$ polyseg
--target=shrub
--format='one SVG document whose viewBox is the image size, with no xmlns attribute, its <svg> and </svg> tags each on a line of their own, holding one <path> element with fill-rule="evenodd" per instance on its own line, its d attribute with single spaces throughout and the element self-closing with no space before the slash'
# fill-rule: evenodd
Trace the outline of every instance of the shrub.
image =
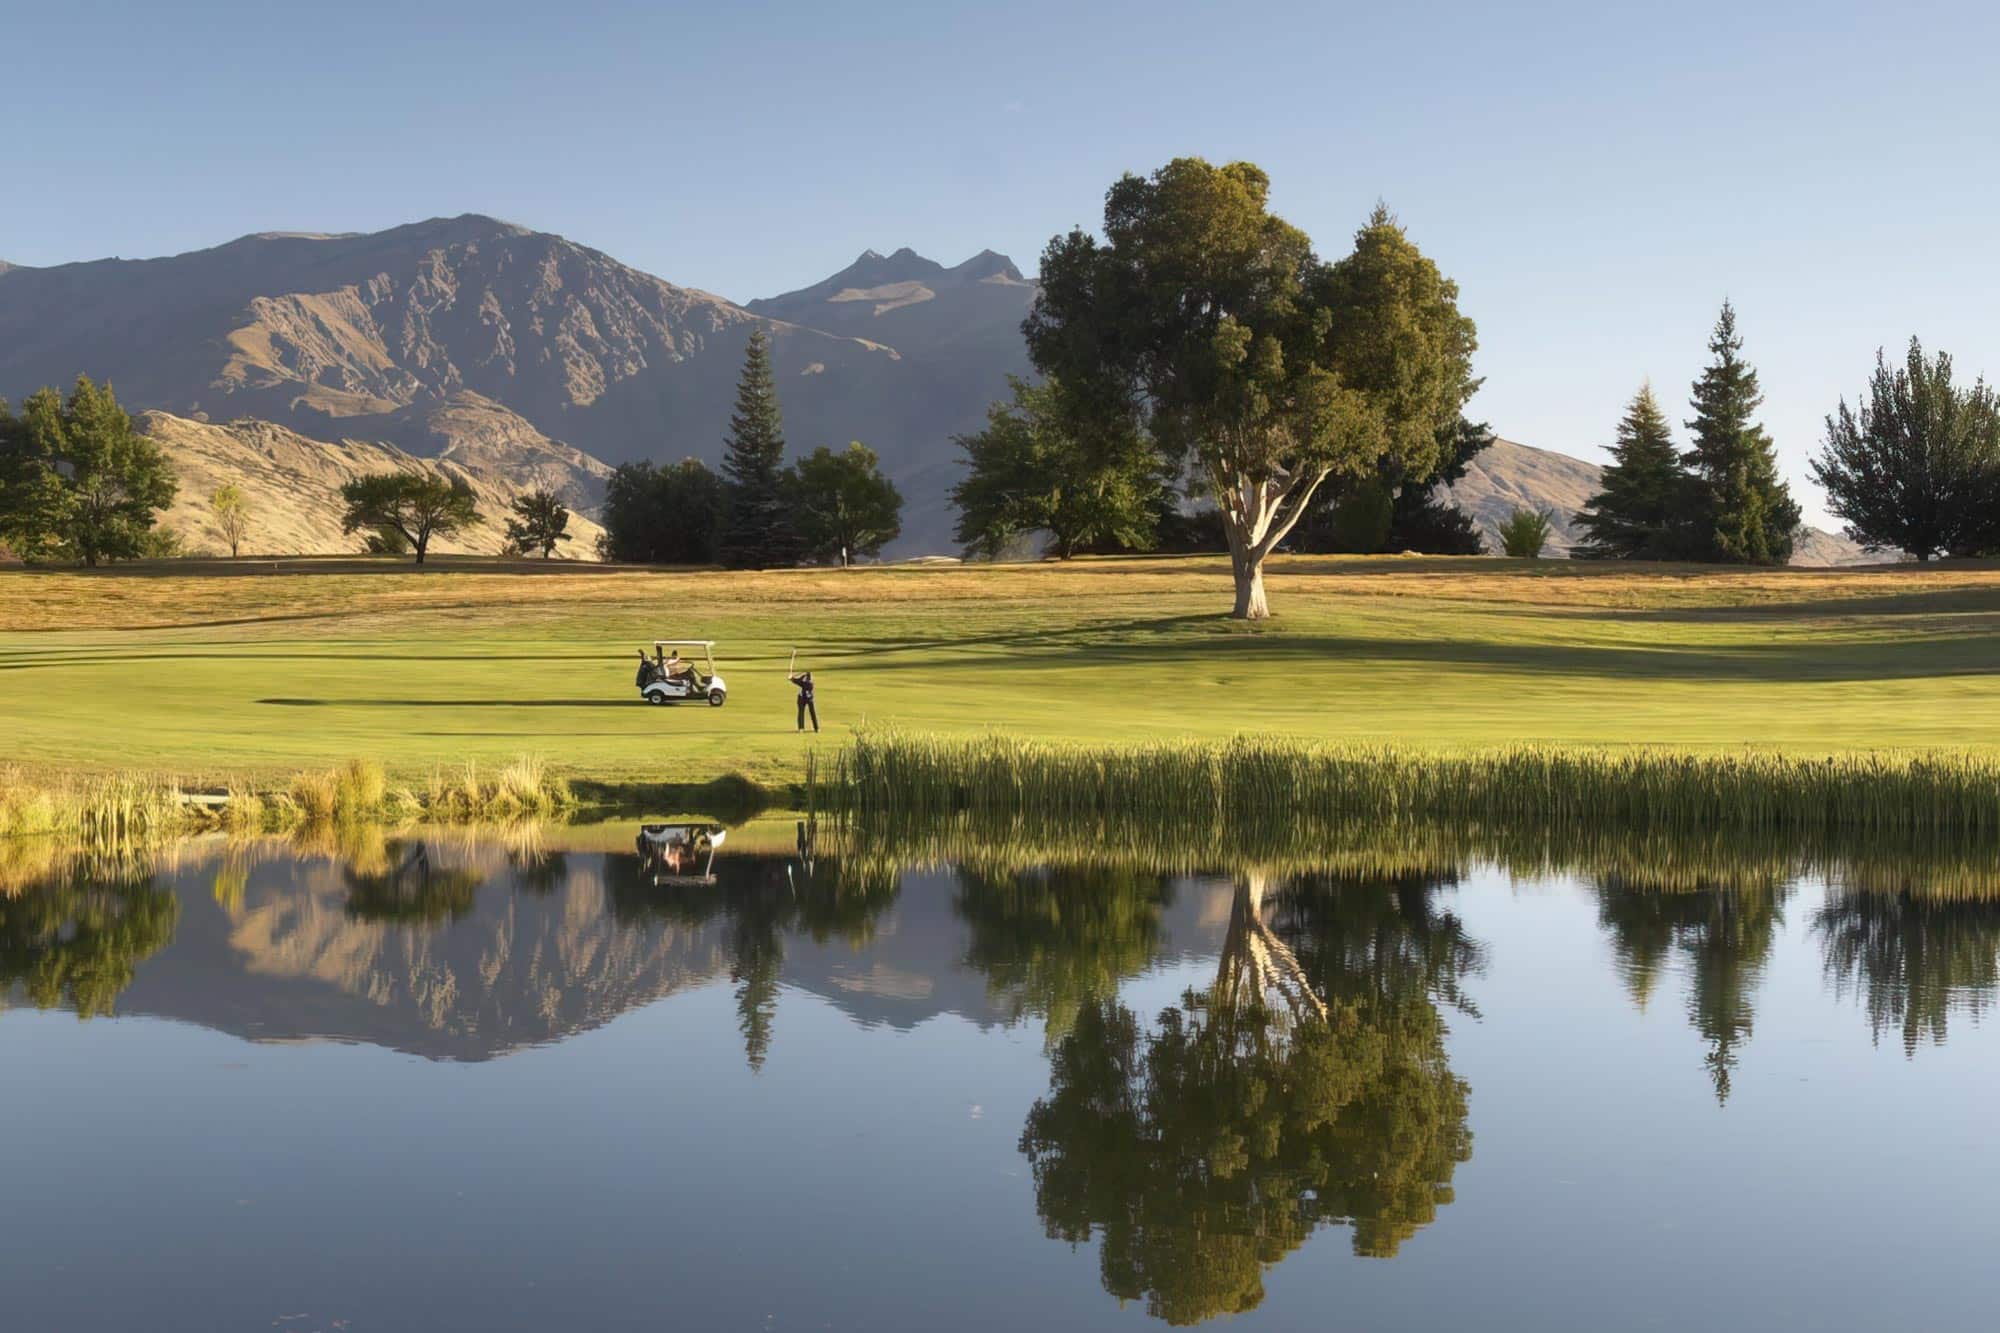
<svg viewBox="0 0 2000 1333">
<path fill-rule="evenodd" d="M 1546 511 L 1521 509 L 1517 508 L 1501 526 L 1499 532 L 1504 554 L 1510 557 L 1531 559 L 1539 558 L 1553 530 L 1552 518 Z"/>
</svg>

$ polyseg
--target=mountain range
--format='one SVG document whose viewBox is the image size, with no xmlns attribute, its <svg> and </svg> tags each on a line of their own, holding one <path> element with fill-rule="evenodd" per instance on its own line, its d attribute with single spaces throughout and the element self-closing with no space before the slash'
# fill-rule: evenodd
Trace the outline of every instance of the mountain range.
<svg viewBox="0 0 2000 1333">
<path fill-rule="evenodd" d="M 248 548 L 267 553 L 351 548 L 328 509 L 342 478 L 379 467 L 432 467 L 477 483 L 491 513 L 528 486 L 551 485 L 585 513 L 600 502 L 608 465 L 644 459 L 719 461 L 747 339 L 758 328 L 769 335 L 788 441 L 794 453 L 858 439 L 873 447 L 906 499 L 903 535 L 892 555 L 950 551 L 949 490 L 960 468 L 952 437 L 977 428 L 1011 376 L 1029 371 L 1020 326 L 1038 289 L 1009 258 L 987 250 L 951 268 L 910 251 L 869 252 L 815 285 L 741 304 L 649 275 L 572 241 L 477 214 L 363 234 L 260 233 L 191 254 L 144 260 L 110 259 L 42 268 L 0 265 L 0 395 L 13 399 L 84 373 L 112 382 L 188 478 L 169 522 L 195 546 L 217 549 L 201 500 L 231 475 L 253 487 L 260 512 Z M 1566 543 L 1569 515 L 1595 482 L 1595 464 L 1510 444 L 1484 454 L 1456 491 L 1488 531 L 1517 503 L 1551 508 Z M 499 526 L 491 523 L 462 549 L 498 548 Z"/>
</svg>

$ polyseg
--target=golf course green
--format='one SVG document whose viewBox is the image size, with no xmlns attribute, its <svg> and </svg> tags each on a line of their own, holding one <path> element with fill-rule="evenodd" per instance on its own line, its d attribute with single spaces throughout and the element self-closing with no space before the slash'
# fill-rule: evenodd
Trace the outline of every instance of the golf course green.
<svg viewBox="0 0 2000 1333">
<path fill-rule="evenodd" d="M 1081 560 L 1062 564 L 915 567 L 732 574 L 447 559 L 424 568 L 363 560 L 190 562 L 89 571 L 0 571 L 0 759 L 31 772 L 168 774 L 191 781 L 268 777 L 363 757 L 402 777 L 533 754 L 567 777 L 618 783 L 697 783 L 735 772 L 767 784 L 797 779 L 809 749 L 826 756 L 861 727 L 1108 743 L 1247 734 L 1463 749 L 1515 743 L 1836 752 L 1876 748 L 1995 750 L 2000 736 L 2000 571 L 1986 566 L 1881 567 L 1858 570 L 1749 570 L 1482 559 L 1320 557 L 1275 560 L 1268 579 L 1274 620 L 1253 626 L 1230 621 L 1228 565 L 1219 558 Z M 646 707 L 634 691 L 635 650 L 657 638 L 714 639 L 728 704 Z M 818 679 L 822 735 L 798 735 L 787 672 L 793 650 Z"/>
</svg>

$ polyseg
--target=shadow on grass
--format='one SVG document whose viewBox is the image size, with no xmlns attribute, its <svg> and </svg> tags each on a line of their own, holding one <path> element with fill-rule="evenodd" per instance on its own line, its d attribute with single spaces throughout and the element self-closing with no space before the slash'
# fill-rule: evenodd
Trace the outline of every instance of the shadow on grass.
<svg viewBox="0 0 2000 1333">
<path fill-rule="evenodd" d="M 729 824 L 743 822 L 781 804 L 795 809 L 802 802 L 803 790 L 792 788 L 776 792 L 737 772 L 704 783 L 685 783 L 575 779 L 570 787 L 580 803 L 592 816 L 635 818 L 669 813 L 707 815 Z"/>
<path fill-rule="evenodd" d="M 648 707 L 643 700 L 579 699 L 564 700 L 487 698 L 419 699 L 272 697 L 255 700 L 258 705 L 305 708 L 329 707 L 412 708 L 602 708 L 639 709 Z"/>
</svg>

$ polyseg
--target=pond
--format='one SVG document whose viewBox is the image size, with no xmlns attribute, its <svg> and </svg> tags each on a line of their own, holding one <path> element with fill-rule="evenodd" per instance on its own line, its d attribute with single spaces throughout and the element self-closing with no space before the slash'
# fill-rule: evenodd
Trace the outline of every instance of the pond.
<svg viewBox="0 0 2000 1333">
<path fill-rule="evenodd" d="M 0 883 L 0 1062 L 5 1089 L 0 1324 L 9 1329 L 1093 1329 L 1220 1319 L 1251 1329 L 1981 1327 L 2000 1298 L 1991 1113 L 2000 1089 L 2000 1029 L 1984 1020 L 2000 984 L 2000 864 L 1981 850 L 1850 859 L 1804 848 L 1634 844 L 1603 836 L 1524 855 L 1479 838 L 1415 832 L 1251 862 L 962 840 L 949 855 L 770 820 L 725 831 L 689 824 L 476 833 L 351 831 L 313 839 L 189 843 L 154 855 L 14 854 Z"/>
</svg>

